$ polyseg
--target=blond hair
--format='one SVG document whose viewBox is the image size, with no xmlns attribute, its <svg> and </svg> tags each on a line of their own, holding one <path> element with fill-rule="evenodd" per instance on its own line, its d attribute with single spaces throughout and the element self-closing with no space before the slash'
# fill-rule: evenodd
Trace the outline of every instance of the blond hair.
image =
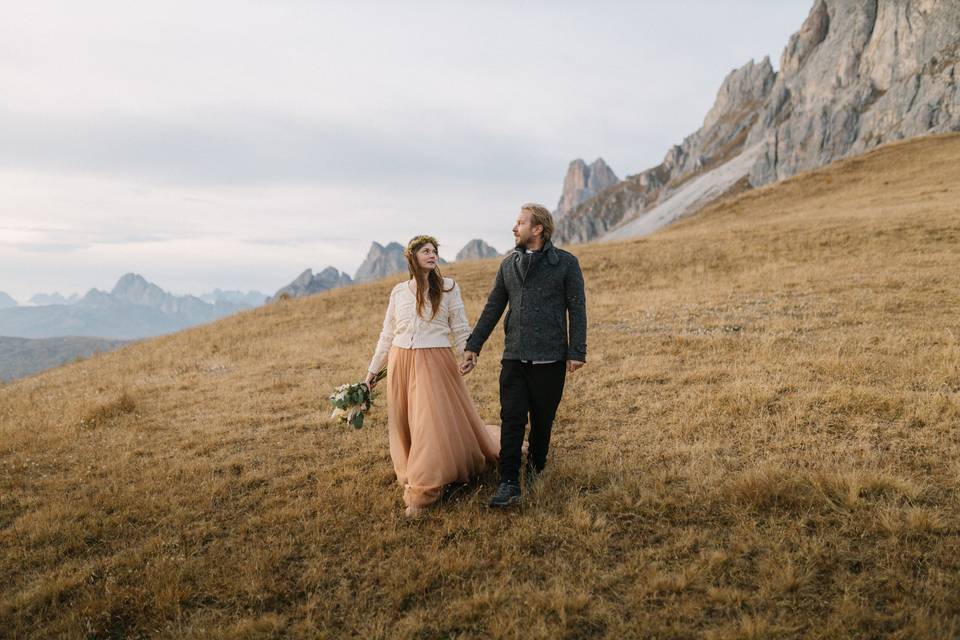
<svg viewBox="0 0 960 640">
<path fill-rule="evenodd" d="M 535 203 L 528 203 L 521 206 L 521 211 L 528 211 L 531 215 L 531 225 L 541 225 L 543 230 L 542 234 L 544 241 L 550 241 L 554 228 L 554 222 L 551 214 L 547 208 L 542 205 Z"/>
</svg>

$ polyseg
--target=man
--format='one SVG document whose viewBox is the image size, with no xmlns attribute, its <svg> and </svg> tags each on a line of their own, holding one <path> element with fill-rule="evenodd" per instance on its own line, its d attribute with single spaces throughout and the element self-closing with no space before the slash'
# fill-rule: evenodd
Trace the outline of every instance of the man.
<svg viewBox="0 0 960 640">
<path fill-rule="evenodd" d="M 501 425 L 500 484 L 490 502 L 490 507 L 504 507 L 519 503 L 521 496 L 519 480 L 524 433 L 529 414 L 530 428 L 528 453 L 525 471 L 527 486 L 543 470 L 546 460 L 552 425 L 561 397 L 567 372 L 574 372 L 585 364 L 587 323 L 583 278 L 576 256 L 553 246 L 550 239 L 554 228 L 551 213 L 541 205 L 530 203 L 522 206 L 513 229 L 517 247 L 502 262 L 482 313 L 467 341 L 461 371 L 465 375 L 475 367 L 480 351 L 508 304 L 509 308 L 504 323 L 505 341 L 500 378 Z"/>
</svg>

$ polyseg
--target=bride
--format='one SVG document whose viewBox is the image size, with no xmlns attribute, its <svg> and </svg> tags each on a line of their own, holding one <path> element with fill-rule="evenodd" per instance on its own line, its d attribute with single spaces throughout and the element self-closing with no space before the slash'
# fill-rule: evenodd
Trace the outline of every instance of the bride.
<svg viewBox="0 0 960 640">
<path fill-rule="evenodd" d="M 462 354 L 470 331 L 459 287 L 452 278 L 443 278 L 438 268 L 438 242 L 432 236 L 420 235 L 411 240 L 405 250 L 410 279 L 395 286 L 392 290 L 378 343 L 368 369 L 367 384 L 373 387 L 375 374 L 387 363 L 386 378 L 390 453 L 398 481 L 402 485 L 406 516 L 416 516 L 439 498 L 444 485 L 466 481 L 497 461 L 499 450 L 499 427 L 483 424 L 461 377 L 473 368 L 472 362 L 458 367 L 448 338 L 452 334 L 457 354 Z"/>
</svg>

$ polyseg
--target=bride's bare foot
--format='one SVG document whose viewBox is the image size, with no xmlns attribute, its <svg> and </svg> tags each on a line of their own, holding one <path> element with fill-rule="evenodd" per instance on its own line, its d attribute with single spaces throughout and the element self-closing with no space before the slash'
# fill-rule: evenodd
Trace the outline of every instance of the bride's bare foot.
<svg viewBox="0 0 960 640">
<path fill-rule="evenodd" d="M 414 518 L 418 517 L 426 511 L 424 507 L 413 505 L 409 505 L 411 506 L 407 506 L 404 512 L 405 517 L 410 518 Z"/>
</svg>

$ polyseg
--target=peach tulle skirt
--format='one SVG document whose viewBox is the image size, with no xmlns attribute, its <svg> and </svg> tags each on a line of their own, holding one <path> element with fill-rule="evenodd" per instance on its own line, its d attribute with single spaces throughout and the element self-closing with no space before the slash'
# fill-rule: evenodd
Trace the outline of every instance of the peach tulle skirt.
<svg viewBox="0 0 960 640">
<path fill-rule="evenodd" d="M 437 501 L 445 484 L 465 482 L 497 461 L 500 447 L 498 426 L 484 424 L 474 405 L 450 348 L 403 349 L 395 346 L 390 349 L 386 382 L 390 453 L 399 484 L 404 487 L 403 498 L 406 505 L 425 506 Z"/>
</svg>

